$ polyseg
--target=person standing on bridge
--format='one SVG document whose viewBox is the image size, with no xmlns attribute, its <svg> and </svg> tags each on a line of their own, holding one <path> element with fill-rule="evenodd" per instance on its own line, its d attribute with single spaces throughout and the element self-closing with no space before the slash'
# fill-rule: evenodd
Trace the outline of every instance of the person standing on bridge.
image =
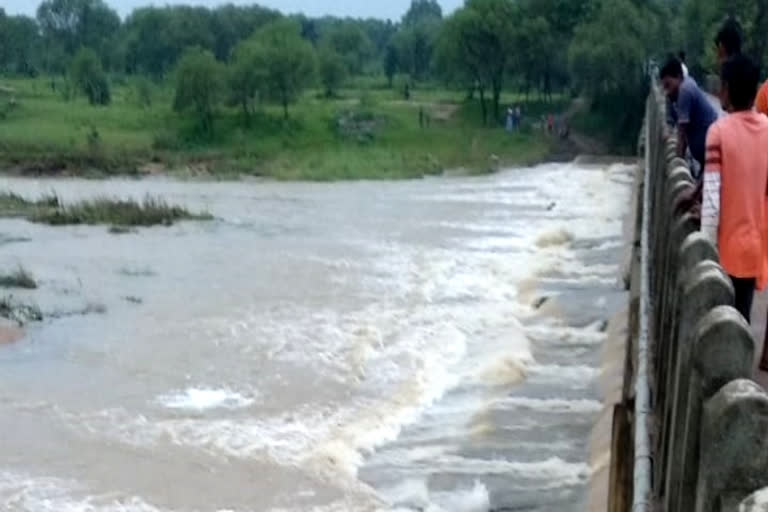
<svg viewBox="0 0 768 512">
<path fill-rule="evenodd" d="M 733 18 L 728 18 L 718 32 L 715 39 L 715 44 L 718 63 L 720 67 L 730 58 L 741 54 L 742 50 L 742 32 L 741 25 Z"/>
<path fill-rule="evenodd" d="M 685 158 L 689 149 L 692 157 L 698 166 L 698 171 L 704 168 L 706 136 L 710 126 L 717 120 L 718 114 L 708 98 L 691 76 L 685 77 L 682 66 L 679 60 L 675 58 L 670 58 L 661 70 L 660 76 L 665 92 L 674 105 L 674 116 L 678 129 L 678 156 Z M 701 173 L 694 169 L 694 175 L 700 183 Z"/>
<path fill-rule="evenodd" d="M 718 247 L 722 266 L 731 278 L 735 292 L 735 306 L 749 322 L 755 289 L 763 289 L 768 282 L 768 224 L 766 220 L 766 194 L 768 183 L 768 118 L 755 112 L 753 108 L 759 80 L 759 70 L 747 56 L 737 55 L 723 63 L 721 75 L 721 103 L 729 114 L 713 124 L 707 135 L 701 223 L 702 232 Z"/>
</svg>

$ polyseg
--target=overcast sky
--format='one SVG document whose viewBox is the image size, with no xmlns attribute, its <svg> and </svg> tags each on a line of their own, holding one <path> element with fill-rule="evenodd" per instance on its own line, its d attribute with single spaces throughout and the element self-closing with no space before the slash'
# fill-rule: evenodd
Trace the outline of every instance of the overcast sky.
<svg viewBox="0 0 768 512">
<path fill-rule="evenodd" d="M 123 16 L 127 15 L 132 9 L 139 6 L 175 4 L 188 4 L 212 6 L 228 3 L 232 3 L 240 5 L 249 5 L 255 3 L 280 10 L 286 13 L 294 13 L 301 12 L 311 16 L 319 16 L 328 14 L 337 16 L 370 17 L 399 19 L 406 10 L 410 4 L 410 0 L 260 0 L 255 2 L 250 0 L 105 0 L 109 5 L 116 9 Z M 9 14 L 23 14 L 34 15 L 39 1 L 33 0 L 0 0 L 0 5 Z M 444 10 L 448 12 L 463 4 L 463 0 L 438 0 Z"/>
</svg>

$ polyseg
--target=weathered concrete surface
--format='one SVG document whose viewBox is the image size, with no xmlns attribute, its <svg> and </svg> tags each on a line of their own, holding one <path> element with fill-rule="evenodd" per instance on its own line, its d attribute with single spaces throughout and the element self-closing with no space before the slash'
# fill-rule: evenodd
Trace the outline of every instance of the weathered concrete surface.
<svg viewBox="0 0 768 512">
<path fill-rule="evenodd" d="M 606 332 L 607 336 L 602 348 L 599 387 L 603 406 L 590 437 L 590 455 L 589 462 L 591 474 L 588 496 L 587 510 L 591 512 L 606 512 L 611 509 L 609 502 L 611 473 L 612 453 L 616 436 L 614 430 L 614 413 L 618 404 L 622 403 L 625 380 L 624 373 L 627 366 L 627 343 L 629 339 L 630 320 L 629 307 L 633 300 L 630 296 L 626 309 L 613 316 L 609 321 Z M 640 229 L 638 224 L 640 207 L 641 175 L 638 170 L 632 192 L 631 205 L 625 216 L 623 224 L 624 254 L 622 260 L 621 275 L 627 288 L 634 279 L 639 279 L 639 275 L 632 275 L 640 268 L 637 261 Z"/>
<path fill-rule="evenodd" d="M 768 372 L 759 370 L 759 364 L 763 349 L 763 343 L 768 315 L 768 291 L 756 293 L 752 311 L 752 329 L 756 340 L 755 361 L 754 367 L 755 373 L 754 379 L 762 386 L 768 389 Z"/>
<path fill-rule="evenodd" d="M 678 462 L 681 467 L 682 487 L 673 510 L 692 510 L 695 505 L 695 497 L 699 467 L 699 455 L 700 429 L 703 404 L 724 386 L 733 380 L 751 378 L 754 355 L 754 340 L 749 327 L 740 313 L 731 306 L 722 306 L 712 310 L 698 322 L 693 351 L 693 370 L 689 388 L 688 407 L 684 420 L 685 426 L 684 431 L 683 450 Z"/>
<path fill-rule="evenodd" d="M 604 512 L 608 510 L 610 472 L 613 436 L 614 409 L 622 400 L 622 389 L 624 381 L 624 375 L 628 326 L 628 312 L 624 311 L 616 315 L 609 321 L 606 340 L 603 346 L 602 355 L 602 364 L 599 384 L 604 406 L 600 413 L 590 438 L 590 456 L 589 463 L 592 473 L 588 498 L 588 511 L 593 512 Z"/>
<path fill-rule="evenodd" d="M 739 512 L 768 512 L 768 487 L 754 493 L 742 502 L 739 508 Z"/>
<path fill-rule="evenodd" d="M 736 380 L 726 385 L 705 404 L 702 420 L 699 478 L 696 495 L 696 512 L 718 512 L 737 509 L 737 505 L 757 489 L 768 486 L 768 438 L 764 434 L 768 429 L 768 396 L 763 389 L 753 382 L 746 380 Z M 722 505 L 731 503 L 735 505 L 726 509 Z"/>
</svg>

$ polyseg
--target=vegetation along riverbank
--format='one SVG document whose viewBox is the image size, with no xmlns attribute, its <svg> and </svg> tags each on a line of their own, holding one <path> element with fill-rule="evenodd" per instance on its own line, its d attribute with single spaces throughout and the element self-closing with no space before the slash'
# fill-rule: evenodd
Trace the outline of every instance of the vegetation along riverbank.
<svg viewBox="0 0 768 512">
<path fill-rule="evenodd" d="M 479 105 L 474 101 L 464 101 L 465 92 L 442 89 L 413 90 L 407 102 L 399 92 L 384 87 L 371 89 L 359 88 L 340 89 L 332 100 L 321 96 L 317 90 L 307 90 L 291 106 L 287 120 L 280 106 L 264 105 L 244 118 L 241 109 L 219 105 L 209 127 L 204 132 L 195 114 L 179 115 L 171 109 L 175 93 L 173 86 L 130 79 L 112 87 L 112 100 L 109 106 L 91 106 L 85 98 L 78 97 L 65 101 L 51 87 L 51 78 L 4 80 L 13 89 L 15 106 L 0 122 L 0 165 L 6 172 L 29 175 L 88 175 L 172 173 L 222 176 L 242 174 L 288 179 L 412 178 L 458 168 L 473 172 L 485 172 L 500 164 L 527 165 L 545 160 L 551 154 L 553 141 L 529 125 L 519 132 L 511 135 L 496 125 L 488 126 L 481 122 Z M 150 88 L 151 106 L 137 102 L 138 88 Z M 531 112 L 542 113 L 551 105 L 541 101 L 528 103 Z"/>
<path fill-rule="evenodd" d="M 544 128 L 576 113 L 572 127 L 599 132 L 610 152 L 633 149 L 645 95 L 647 57 L 677 44 L 668 40 L 675 7 L 662 2 L 642 4 L 628 0 L 565 2 L 557 0 L 471 0 L 447 16 L 435 0 L 414 0 L 399 21 L 287 15 L 258 5 L 206 7 L 176 6 L 137 8 L 122 18 L 105 0 L 44 0 L 33 16 L 0 14 L 0 171 L 29 175 L 92 175 L 173 172 L 195 175 L 255 175 L 286 179 L 412 178 L 457 169 L 481 173 L 503 165 L 523 165 L 572 154 L 569 145 Z M 570 108 L 576 98 L 585 107 L 577 111 Z"/>
</svg>

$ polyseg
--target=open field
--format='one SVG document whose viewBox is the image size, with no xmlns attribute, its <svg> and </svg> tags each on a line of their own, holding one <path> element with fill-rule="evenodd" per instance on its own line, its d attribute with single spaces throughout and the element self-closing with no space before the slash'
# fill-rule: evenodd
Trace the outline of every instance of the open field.
<svg viewBox="0 0 768 512">
<path fill-rule="evenodd" d="M 413 90 L 410 101 L 405 101 L 399 91 L 383 88 L 342 90 L 337 99 L 322 99 L 316 90 L 307 92 L 290 110 L 290 119 L 284 120 L 279 108 L 261 105 L 247 123 L 239 109 L 222 106 L 218 109 L 212 134 L 202 136 L 192 118 L 172 112 L 173 90 L 167 85 L 152 85 L 149 98 L 141 95 L 139 85 L 129 80 L 118 80 L 113 86 L 113 103 L 108 107 L 89 106 L 83 97 L 66 100 L 61 78 L 54 84 L 50 78 L 0 80 L 6 92 L 0 99 L 6 106 L 0 121 L 0 169 L 27 174 L 70 174 L 83 175 L 126 174 L 162 172 L 230 176 L 246 174 L 292 180 L 297 179 L 322 180 L 412 178 L 459 168 L 472 172 L 486 172 L 497 164 L 528 164 L 544 160 L 551 150 L 551 140 L 531 126 L 542 114 L 561 110 L 563 100 L 550 105 L 537 101 L 523 103 L 527 121 L 521 133 L 510 135 L 497 124 L 489 127 L 481 126 L 478 101 L 466 101 L 464 92 L 429 88 Z M 520 97 L 510 95 L 503 98 L 504 105 L 522 102 Z M 423 128 L 419 121 L 421 109 L 426 117 Z"/>
</svg>

